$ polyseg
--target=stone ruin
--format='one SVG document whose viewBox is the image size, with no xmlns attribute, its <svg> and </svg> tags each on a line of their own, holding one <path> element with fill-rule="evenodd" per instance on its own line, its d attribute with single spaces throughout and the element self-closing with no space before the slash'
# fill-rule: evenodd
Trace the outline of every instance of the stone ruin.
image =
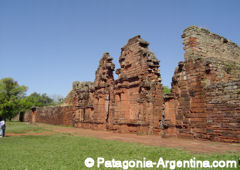
<svg viewBox="0 0 240 170">
<path fill-rule="evenodd" d="M 107 129 L 119 132 L 130 132 L 142 134 L 159 134 L 160 130 L 160 124 L 163 101 L 161 79 L 159 69 L 159 62 L 153 53 L 148 48 L 148 42 L 144 41 L 139 35 L 129 40 L 126 46 L 123 47 L 119 60 L 121 68 L 116 70 L 116 74 L 118 74 L 118 79 L 114 81 L 113 73 L 115 66 L 112 62 L 113 58 L 107 53 L 103 54 L 96 72 L 94 83 L 86 82 L 73 82 L 73 89 L 67 97 L 65 103 L 73 105 L 76 109 L 73 118 L 75 127 L 79 127 L 97 129 Z"/>
<path fill-rule="evenodd" d="M 183 62 L 179 62 L 178 66 L 175 70 L 172 80 L 172 85 L 171 94 L 165 98 L 165 113 L 167 118 L 166 125 L 175 135 L 183 137 L 191 137 L 207 139 L 217 141 L 236 142 L 240 142 L 240 48 L 236 44 L 231 42 L 225 38 L 212 33 L 205 29 L 192 26 L 184 30 L 183 36 L 182 34 L 185 53 L 184 55 L 185 61 Z"/>
<path fill-rule="evenodd" d="M 36 109 L 36 121 L 58 124 L 72 124 L 75 127 L 110 130 L 118 132 L 154 135 L 183 137 L 205 139 L 216 141 L 233 142 L 240 142 L 240 47 L 236 44 L 228 40 L 205 29 L 194 26 L 189 26 L 184 32 L 182 36 L 185 53 L 184 55 L 185 61 L 179 63 L 173 75 L 171 93 L 163 96 L 163 87 L 161 83 L 161 77 L 159 69 L 159 62 L 155 55 L 148 48 L 149 43 L 143 40 L 140 36 L 136 36 L 130 39 L 122 49 L 119 59 L 120 64 L 120 68 L 115 71 L 118 77 L 115 81 L 113 75 L 115 66 L 112 62 L 113 58 L 108 53 L 104 53 L 99 63 L 94 82 L 73 82 L 73 88 L 66 98 L 64 106 L 54 114 L 40 108 Z M 61 113 L 58 123 L 52 121 L 56 115 Z M 63 122 L 59 121 L 64 118 Z"/>
</svg>

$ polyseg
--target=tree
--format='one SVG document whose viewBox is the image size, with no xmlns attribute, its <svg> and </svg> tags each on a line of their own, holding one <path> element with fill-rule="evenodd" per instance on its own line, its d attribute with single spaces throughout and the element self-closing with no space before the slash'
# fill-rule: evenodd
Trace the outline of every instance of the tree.
<svg viewBox="0 0 240 170">
<path fill-rule="evenodd" d="M 163 93 L 164 95 L 167 94 L 171 93 L 171 89 L 170 89 L 166 86 L 164 86 L 163 89 Z"/>
<path fill-rule="evenodd" d="M 0 80 L 0 116 L 11 120 L 14 117 L 22 110 L 21 104 L 21 100 L 24 99 L 25 95 L 26 90 L 27 92 L 27 87 L 23 85 L 21 86 L 20 86 L 17 81 L 16 81 L 11 78 L 4 78 Z"/>
<path fill-rule="evenodd" d="M 48 97 L 46 93 L 43 93 L 42 95 L 38 93 L 35 92 L 31 94 L 32 95 L 27 96 L 24 102 L 26 106 L 32 106 L 30 107 L 37 106 L 39 107 L 52 105 L 54 104 L 53 98 L 52 100 L 50 97 Z"/>
<path fill-rule="evenodd" d="M 27 92 L 27 87 L 23 85 L 21 86 L 19 85 L 17 81 L 16 81 L 11 78 L 4 78 L 0 80 L 0 117 L 3 117 L 11 120 L 14 117 L 20 112 L 24 112 L 29 109 L 33 107 L 39 107 L 53 105 L 60 104 L 61 101 L 62 103 L 62 98 L 59 97 L 58 101 L 54 102 L 53 98 L 48 97 L 46 93 L 40 94 L 35 92 L 31 94 L 28 96 L 25 95 L 26 90 Z"/>
</svg>

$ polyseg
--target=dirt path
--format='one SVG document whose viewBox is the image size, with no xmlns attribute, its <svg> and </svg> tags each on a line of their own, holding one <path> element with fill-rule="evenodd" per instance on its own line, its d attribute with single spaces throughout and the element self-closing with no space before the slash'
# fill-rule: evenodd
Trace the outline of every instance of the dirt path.
<svg viewBox="0 0 240 170">
<path fill-rule="evenodd" d="M 158 146 L 183 149 L 189 151 L 201 153 L 217 153 L 236 152 L 240 152 L 240 144 L 230 143 L 213 142 L 200 140 L 187 139 L 175 138 L 163 138 L 159 136 L 140 136 L 133 134 L 124 134 L 116 133 L 108 131 L 104 131 L 98 130 L 98 131 L 87 129 L 76 128 L 70 127 L 56 126 L 45 124 L 37 124 L 37 125 L 45 128 L 48 129 L 53 132 L 64 133 L 69 133 L 77 136 L 81 136 L 98 138 L 108 140 L 116 140 L 126 142 L 132 142 L 139 143 L 152 146 Z"/>
<path fill-rule="evenodd" d="M 6 137 L 7 135 L 7 137 L 16 136 L 31 136 L 29 135 L 34 136 L 38 136 L 47 135 L 51 135 L 55 133 L 50 131 L 39 132 L 39 133 L 29 131 L 26 133 L 7 133 Z"/>
</svg>

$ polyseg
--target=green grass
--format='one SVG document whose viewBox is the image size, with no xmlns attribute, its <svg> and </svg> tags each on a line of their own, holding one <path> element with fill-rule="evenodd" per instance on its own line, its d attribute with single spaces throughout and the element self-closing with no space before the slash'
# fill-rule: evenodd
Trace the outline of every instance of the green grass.
<svg viewBox="0 0 240 170">
<path fill-rule="evenodd" d="M 37 133 L 35 132 L 42 132 L 46 130 L 43 127 L 37 126 L 32 125 L 28 123 L 14 122 L 14 121 L 12 122 L 8 122 L 6 123 L 7 127 L 7 132 L 12 133 L 21 134 L 31 132 Z"/>
<path fill-rule="evenodd" d="M 210 155 L 204 154 L 196 154 L 176 149 L 172 149 L 160 147 L 147 146 L 133 143 L 126 143 L 118 141 L 104 140 L 84 137 L 80 137 L 69 134 L 57 133 L 53 135 L 41 136 L 15 136 L 3 138 L 0 139 L 0 169 L 34 169 L 32 170 L 41 169 L 67 170 L 72 169 L 89 169 L 84 166 L 84 160 L 88 157 L 92 157 L 95 161 L 97 157 L 102 157 L 106 160 L 112 160 L 113 157 L 116 160 L 134 160 L 136 159 L 143 160 L 144 156 L 148 160 L 157 161 L 161 157 L 166 160 L 188 160 L 194 157 L 200 160 L 236 160 L 240 157 L 240 153 L 214 154 Z M 23 123 L 12 123 L 8 122 L 8 128 L 7 133 L 10 131 L 19 133 L 21 128 L 23 134 L 27 130 L 35 129 L 40 130 L 44 130 L 39 127 Z M 101 169 L 106 169 L 102 167 Z"/>
</svg>

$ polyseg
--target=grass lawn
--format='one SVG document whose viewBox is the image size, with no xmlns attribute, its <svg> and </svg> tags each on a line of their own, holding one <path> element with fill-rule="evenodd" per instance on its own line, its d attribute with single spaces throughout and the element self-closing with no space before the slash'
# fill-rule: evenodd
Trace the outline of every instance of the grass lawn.
<svg viewBox="0 0 240 170">
<path fill-rule="evenodd" d="M 97 157 L 102 157 L 106 160 L 112 160 L 113 158 L 116 160 L 143 160 L 144 156 L 147 160 L 158 161 L 159 157 L 161 157 L 165 160 L 189 160 L 194 157 L 198 160 L 207 160 L 211 161 L 216 160 L 238 160 L 240 157 L 240 153 L 214 154 L 210 155 L 204 154 L 195 154 L 181 150 L 150 146 L 132 143 L 126 143 L 118 141 L 104 140 L 99 139 L 75 136 L 67 133 L 54 133 L 54 134 L 42 136 L 33 136 L 29 134 L 25 136 L 12 136 L 4 138 L 0 138 L 0 169 L 34 169 L 32 170 L 41 169 L 54 169 L 58 170 L 65 169 L 67 170 L 72 169 L 90 169 L 85 167 L 84 161 L 87 157 L 91 157 L 96 161 Z M 20 134 L 29 133 L 30 131 L 37 132 L 51 131 L 51 129 L 45 129 L 41 127 L 18 122 L 8 122 L 7 131 L 6 133 L 13 133 Z M 103 167 L 97 168 L 95 166 L 91 169 L 107 169 Z"/>
</svg>

